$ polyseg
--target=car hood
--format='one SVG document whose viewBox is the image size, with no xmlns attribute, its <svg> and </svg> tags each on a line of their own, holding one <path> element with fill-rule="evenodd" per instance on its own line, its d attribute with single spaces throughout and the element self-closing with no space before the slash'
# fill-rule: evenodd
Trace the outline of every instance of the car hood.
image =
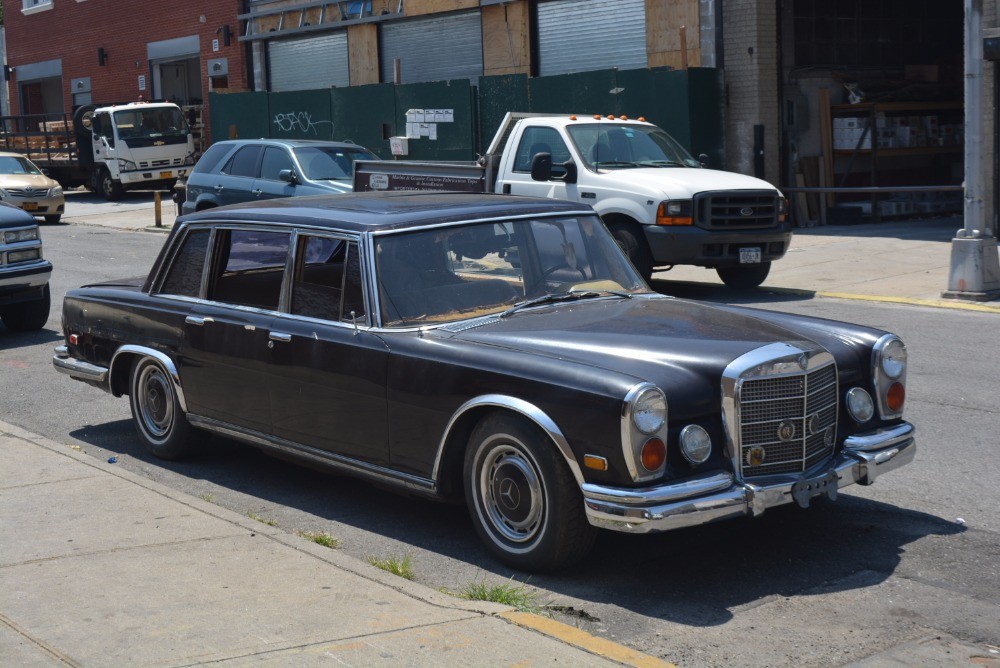
<svg viewBox="0 0 1000 668">
<path fill-rule="evenodd" d="M 601 170 L 601 174 L 606 178 L 622 182 L 624 191 L 634 191 L 639 190 L 657 196 L 661 193 L 666 195 L 669 199 L 689 199 L 699 192 L 726 190 L 761 190 L 776 191 L 775 187 L 769 183 L 760 179 L 737 173 L 699 168 L 664 167 L 666 168 L 638 168 L 607 170 Z"/>
<path fill-rule="evenodd" d="M 0 189 L 15 188 L 19 189 L 32 188 L 41 191 L 47 190 L 58 185 L 56 181 L 42 174 L 5 174 L 0 176 Z M 45 194 L 39 191 L 39 195 Z"/>
<path fill-rule="evenodd" d="M 482 325 L 456 332 L 455 337 L 465 342 L 500 347 L 528 354 L 540 355 L 629 375 L 639 380 L 650 381 L 667 391 L 673 406 L 676 398 L 693 409 L 697 403 L 702 411 L 717 409 L 719 380 L 725 367 L 736 358 L 756 348 L 776 342 L 809 340 L 800 334 L 757 317 L 733 312 L 702 303 L 663 297 L 636 297 L 632 299 L 603 299 L 577 302 L 523 311 L 502 319 L 494 318 Z"/>
</svg>

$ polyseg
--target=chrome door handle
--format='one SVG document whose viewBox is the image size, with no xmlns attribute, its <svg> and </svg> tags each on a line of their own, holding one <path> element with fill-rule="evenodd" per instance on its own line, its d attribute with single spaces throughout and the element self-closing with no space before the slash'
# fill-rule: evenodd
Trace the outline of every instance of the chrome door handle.
<svg viewBox="0 0 1000 668">
<path fill-rule="evenodd" d="M 213 322 L 213 318 L 207 317 L 187 316 L 185 319 L 185 323 L 197 326 L 203 326 L 207 322 Z"/>
<path fill-rule="evenodd" d="M 262 189 L 258 189 L 254 190 L 251 190 L 251 194 L 255 195 L 253 196 L 258 196 L 262 193 Z"/>
<path fill-rule="evenodd" d="M 224 186 L 220 184 L 214 187 L 214 189 L 217 193 L 221 193 L 224 189 Z"/>
<path fill-rule="evenodd" d="M 273 342 L 288 343 L 290 342 L 292 338 L 291 334 L 287 333 L 273 331 L 269 333 L 269 340 Z"/>
</svg>

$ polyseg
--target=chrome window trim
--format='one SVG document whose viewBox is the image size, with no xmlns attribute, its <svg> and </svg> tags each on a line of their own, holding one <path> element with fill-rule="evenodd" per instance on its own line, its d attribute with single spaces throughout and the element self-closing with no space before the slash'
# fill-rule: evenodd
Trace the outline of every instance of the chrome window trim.
<svg viewBox="0 0 1000 668">
<path fill-rule="evenodd" d="M 564 458 L 575 480 L 581 487 L 584 483 L 582 471 L 565 436 L 554 421 L 543 411 L 532 403 L 508 395 L 490 394 L 472 398 L 461 405 L 453 414 L 445 428 L 436 453 L 432 470 L 432 480 L 439 483 L 440 467 L 445 446 L 455 424 L 465 413 L 474 408 L 488 406 L 509 409 L 531 420 L 547 434 Z"/>
<path fill-rule="evenodd" d="M 879 417 L 884 420 L 891 420 L 900 418 L 903 414 L 902 410 L 896 412 L 890 411 L 886 403 L 886 390 L 895 382 L 901 383 L 905 390 L 908 364 L 904 368 L 899 378 L 894 379 L 889 377 L 882 368 L 882 358 L 884 350 L 891 341 L 898 340 L 905 350 L 905 344 L 899 336 L 891 333 L 883 335 L 877 340 L 872 349 L 871 363 L 872 367 L 872 388 L 875 393 L 875 399 Z"/>
<path fill-rule="evenodd" d="M 649 382 L 641 382 L 632 386 L 624 398 L 622 403 L 620 429 L 622 450 L 626 465 L 633 482 L 644 482 L 662 475 L 666 465 L 666 460 L 656 471 L 643 473 L 640 469 L 636 448 L 637 438 L 641 445 L 653 437 L 660 438 L 666 447 L 668 443 L 667 432 L 669 425 L 669 403 L 663 390 L 653 383 Z M 666 413 L 663 425 L 656 433 L 648 434 L 641 431 L 634 425 L 633 418 L 634 402 L 637 396 L 648 389 L 656 389 L 664 396 L 666 407 Z"/>
<path fill-rule="evenodd" d="M 740 391 L 744 380 L 759 378 L 803 375 L 836 362 L 832 354 L 812 343 L 804 341 L 790 341 L 769 344 L 752 350 L 733 360 L 724 370 L 721 381 L 722 415 L 727 451 L 737 480 L 742 482 Z M 835 394 L 839 401 L 839 381 Z M 776 477 L 793 474 L 775 474 Z"/>
</svg>

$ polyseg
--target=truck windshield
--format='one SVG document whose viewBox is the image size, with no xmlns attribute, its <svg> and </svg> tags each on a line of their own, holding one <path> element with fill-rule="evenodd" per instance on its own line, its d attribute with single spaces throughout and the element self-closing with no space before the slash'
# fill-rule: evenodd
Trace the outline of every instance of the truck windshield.
<svg viewBox="0 0 1000 668">
<path fill-rule="evenodd" d="M 378 236 L 376 243 L 376 270 L 383 324 L 389 328 L 448 322 L 529 308 L 536 304 L 570 300 L 621 298 L 649 290 L 598 217 L 588 216 L 478 223 Z"/>
<path fill-rule="evenodd" d="M 593 171 L 600 169 L 617 169 L 641 167 L 692 167 L 697 168 L 701 166 L 680 144 L 664 131 L 656 126 L 602 122 L 569 126 L 567 130 L 588 168 Z"/>
<path fill-rule="evenodd" d="M 119 138 L 126 141 L 131 146 L 153 146 L 156 142 L 173 143 L 186 142 L 189 130 L 180 108 L 168 106 L 130 109 L 115 111 L 113 117 Z"/>
<path fill-rule="evenodd" d="M 360 147 L 309 146 L 292 149 L 302 169 L 305 177 L 310 180 L 351 180 L 353 176 L 353 163 L 357 160 L 378 160 L 378 157 Z"/>
</svg>

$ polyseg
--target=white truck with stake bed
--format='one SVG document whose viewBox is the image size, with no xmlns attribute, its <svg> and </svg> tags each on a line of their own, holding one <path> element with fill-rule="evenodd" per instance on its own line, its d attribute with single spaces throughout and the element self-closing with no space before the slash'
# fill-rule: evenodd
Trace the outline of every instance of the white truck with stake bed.
<svg viewBox="0 0 1000 668">
<path fill-rule="evenodd" d="M 0 146 L 5 150 L 23 153 L 65 187 L 86 185 L 110 200 L 118 200 L 126 189 L 143 188 L 171 189 L 178 177 L 185 175 L 195 163 L 194 140 L 183 112 L 176 104 L 165 102 L 136 102 L 125 104 L 100 106 L 88 105 L 80 107 L 70 117 L 65 114 L 11 116 L 0 118 Z"/>
<path fill-rule="evenodd" d="M 617 117 L 507 113 L 485 156 L 476 163 L 387 161 L 355 163 L 354 191 L 387 190 L 461 190 L 556 198 L 589 204 L 598 212 L 632 262 L 648 280 L 655 268 L 684 264 L 714 268 L 729 287 L 754 288 L 764 281 L 772 263 L 786 253 L 792 233 L 786 214 L 787 201 L 777 189 L 763 180 L 740 174 L 707 169 L 662 129 L 648 122 Z"/>
</svg>

